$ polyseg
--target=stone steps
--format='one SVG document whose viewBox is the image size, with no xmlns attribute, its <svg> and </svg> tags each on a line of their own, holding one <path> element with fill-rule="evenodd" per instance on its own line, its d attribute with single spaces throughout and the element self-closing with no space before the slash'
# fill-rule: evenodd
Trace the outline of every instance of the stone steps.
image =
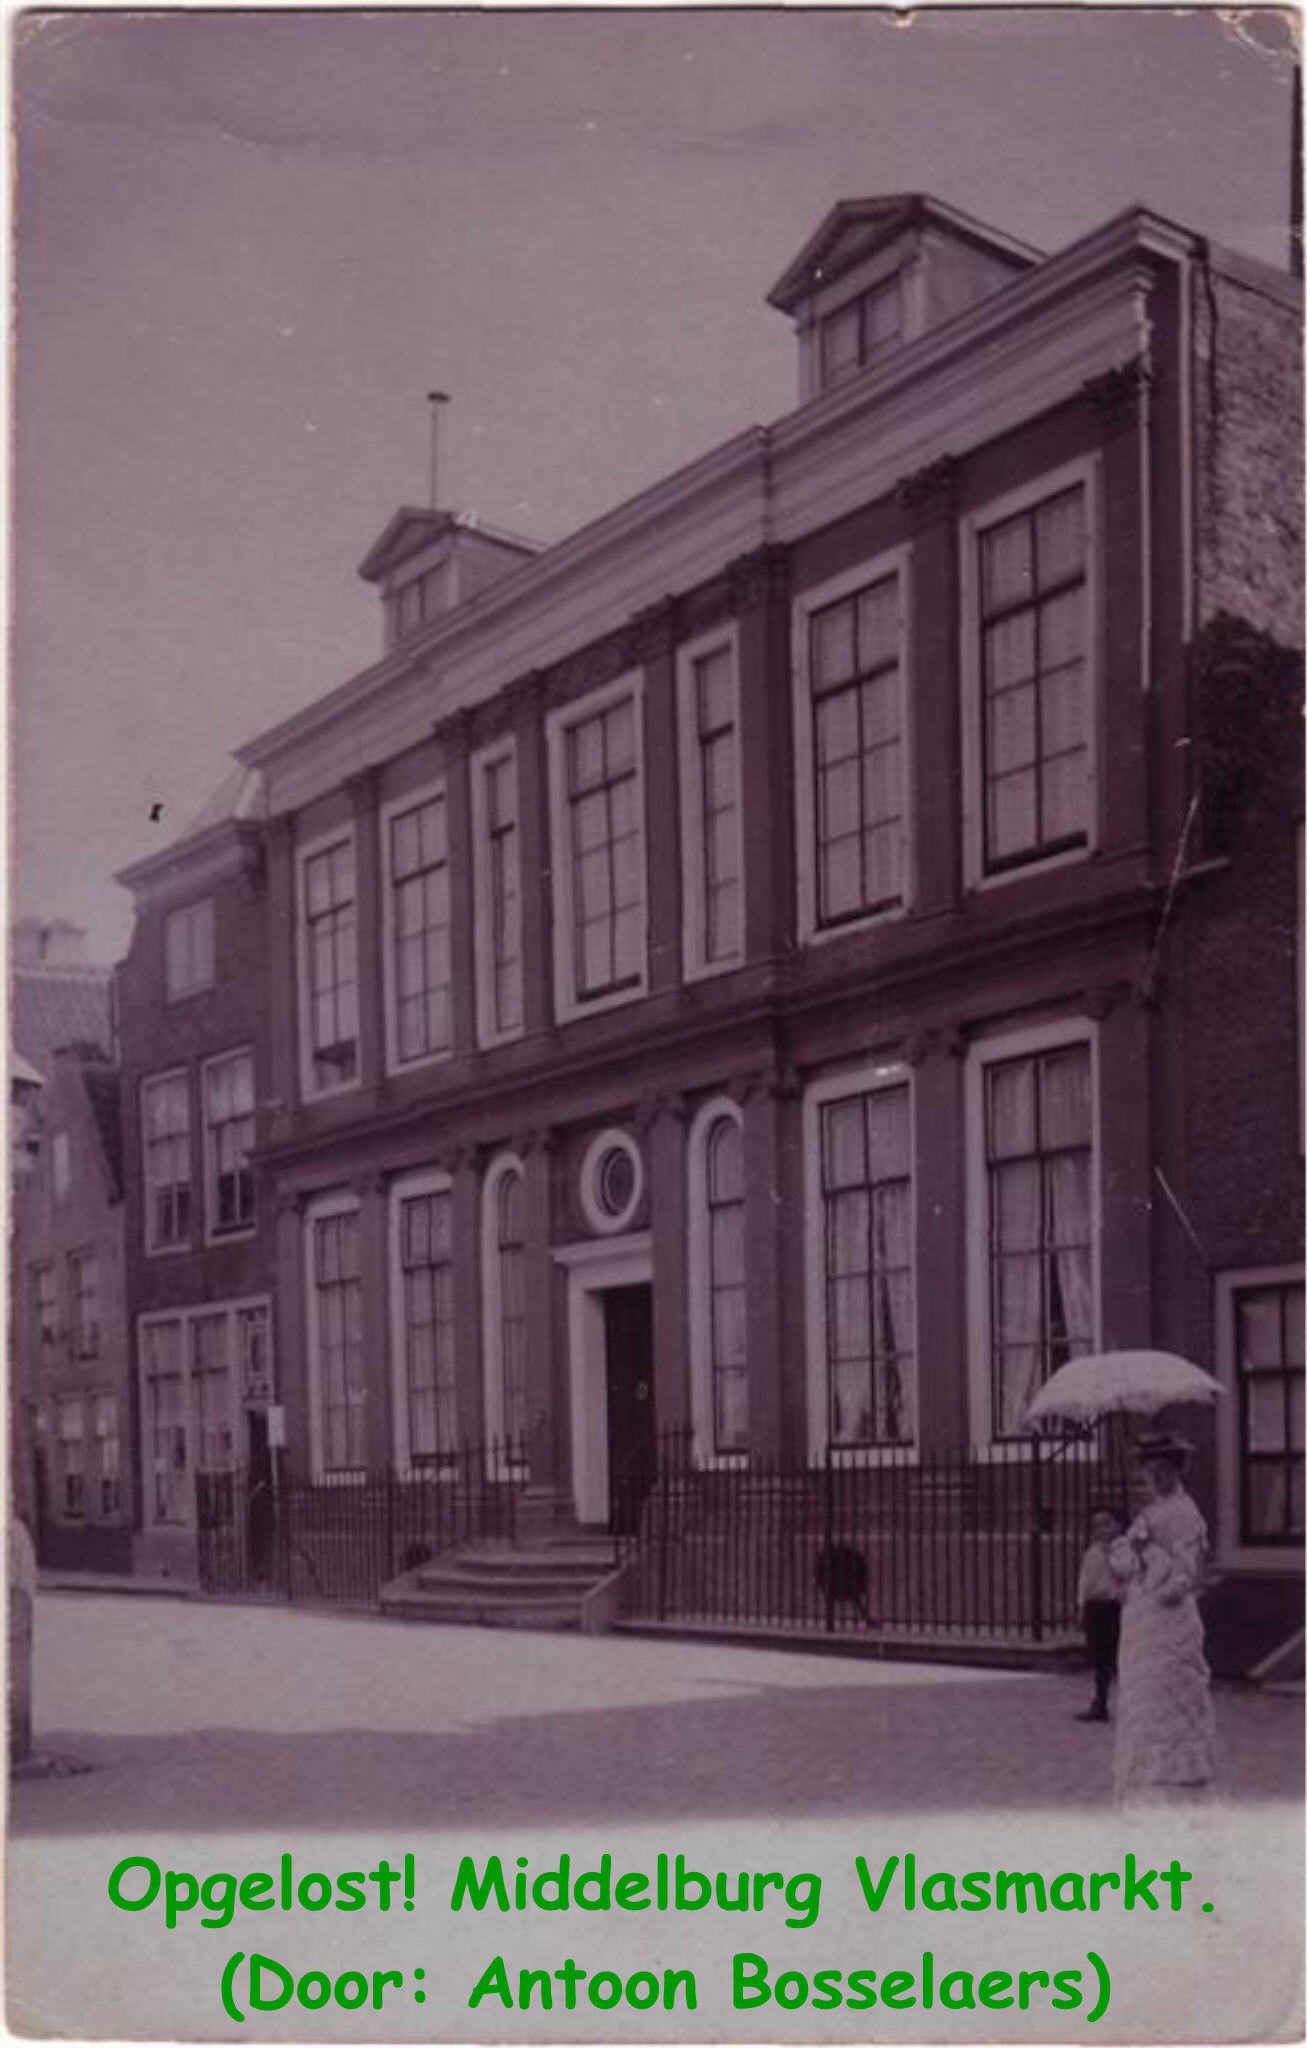
<svg viewBox="0 0 1307 2048">
<path fill-rule="evenodd" d="M 390 1616 L 446 1624 L 558 1630 L 583 1630 L 595 1595 L 616 1573 L 616 1556 L 610 1543 L 585 1537 L 563 1536 L 530 1544 L 484 1543 L 468 1545 L 412 1569 L 381 1589 L 381 1611 Z"/>
</svg>

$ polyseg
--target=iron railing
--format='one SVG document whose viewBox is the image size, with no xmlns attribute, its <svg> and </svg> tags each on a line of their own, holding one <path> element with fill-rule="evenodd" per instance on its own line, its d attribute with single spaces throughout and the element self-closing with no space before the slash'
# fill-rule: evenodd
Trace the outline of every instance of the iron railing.
<svg viewBox="0 0 1307 2048">
<path fill-rule="evenodd" d="M 312 1479 L 279 1457 L 262 1473 L 247 1469 L 196 1474 L 197 1577 L 203 1592 L 375 1608 L 388 1581 L 462 1543 L 485 1538 L 515 1539 L 517 1496 L 526 1476 L 525 1447 L 507 1439 L 464 1445 L 411 1472 L 361 1471 Z"/>
<path fill-rule="evenodd" d="M 631 1482 L 639 1497 L 622 1499 L 614 1516 L 624 1565 L 624 1611 L 631 1617 L 889 1637 L 908 1634 L 1041 1640 L 1075 1628 L 1077 1579 L 1093 1505 L 1118 1489 L 1095 1439 L 1022 1440 L 989 1459 L 926 1456 L 904 1446 L 862 1455 L 830 1451 L 816 1464 L 758 1458 L 709 1466 L 696 1462 L 689 1430 L 661 1432 L 654 1457 Z"/>
</svg>

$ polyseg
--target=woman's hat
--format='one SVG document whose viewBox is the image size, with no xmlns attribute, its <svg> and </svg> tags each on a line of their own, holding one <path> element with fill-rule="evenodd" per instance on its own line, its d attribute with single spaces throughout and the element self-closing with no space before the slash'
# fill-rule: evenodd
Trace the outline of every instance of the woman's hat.
<svg viewBox="0 0 1307 2048">
<path fill-rule="evenodd" d="M 1134 1446 L 1134 1458 L 1141 1463 L 1157 1462 L 1170 1464 L 1182 1469 L 1193 1449 L 1192 1444 L 1186 1439 L 1171 1432 L 1160 1432 L 1139 1437 Z"/>
</svg>

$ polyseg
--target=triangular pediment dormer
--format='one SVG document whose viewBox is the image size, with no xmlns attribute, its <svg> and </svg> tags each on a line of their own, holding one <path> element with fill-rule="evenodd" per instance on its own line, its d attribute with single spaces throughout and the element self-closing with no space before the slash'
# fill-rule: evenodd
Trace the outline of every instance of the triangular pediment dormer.
<svg viewBox="0 0 1307 2048">
<path fill-rule="evenodd" d="M 899 194 L 839 201 L 768 293 L 768 302 L 795 318 L 800 348 L 800 397 L 803 402 L 862 375 L 926 332 L 1011 281 L 1041 259 L 1036 251 L 923 194 Z"/>
<path fill-rule="evenodd" d="M 386 648 L 393 649 L 539 551 L 538 544 L 484 525 L 471 515 L 407 506 L 399 508 L 360 565 L 358 574 L 379 587 L 383 603 Z"/>
</svg>

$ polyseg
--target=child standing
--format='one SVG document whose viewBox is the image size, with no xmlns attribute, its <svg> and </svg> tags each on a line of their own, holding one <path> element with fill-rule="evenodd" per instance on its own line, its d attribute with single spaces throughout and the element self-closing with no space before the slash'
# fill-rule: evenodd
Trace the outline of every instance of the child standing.
<svg viewBox="0 0 1307 2048">
<path fill-rule="evenodd" d="M 1098 1507 L 1091 1517 L 1091 1538 L 1081 1565 L 1077 1593 L 1088 1656 L 1094 1676 L 1094 1697 L 1091 1706 L 1075 1718 L 1088 1722 L 1108 1722 L 1108 1692 L 1116 1673 L 1120 1626 L 1122 1587 L 1111 1568 L 1108 1552 L 1122 1530 L 1121 1518 L 1109 1507 Z"/>
</svg>

